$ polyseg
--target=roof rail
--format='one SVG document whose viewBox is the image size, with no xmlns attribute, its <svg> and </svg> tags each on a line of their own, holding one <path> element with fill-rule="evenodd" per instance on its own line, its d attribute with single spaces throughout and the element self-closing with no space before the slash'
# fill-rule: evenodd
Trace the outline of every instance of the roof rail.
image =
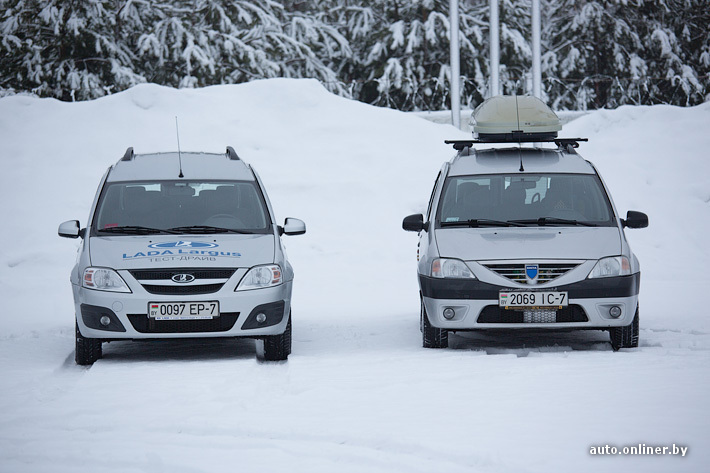
<svg viewBox="0 0 710 473">
<path fill-rule="evenodd" d="M 560 147 L 567 148 L 570 146 L 573 148 L 579 148 L 579 142 L 586 142 L 589 140 L 586 138 L 558 138 L 553 141 Z"/>
<path fill-rule="evenodd" d="M 445 140 L 445 144 L 452 144 L 455 150 L 460 151 L 467 147 L 470 147 L 474 144 L 490 144 L 495 143 L 518 144 L 526 142 L 552 142 L 556 143 L 558 147 L 567 148 L 571 146 L 576 149 L 579 145 L 579 142 L 587 142 L 588 138 L 547 138 L 549 137 L 538 138 L 527 136 L 517 141 L 512 141 L 508 138 L 494 139 L 487 138 L 482 140 L 478 139 L 464 140 Z"/>
<path fill-rule="evenodd" d="M 231 160 L 240 160 L 239 156 L 237 154 L 233 148 L 234 147 L 228 146 L 226 148 L 226 153 L 227 157 Z"/>
<path fill-rule="evenodd" d="M 121 161 L 129 161 L 133 160 L 134 156 L 134 152 L 133 147 L 129 147 L 121 159 Z"/>
</svg>

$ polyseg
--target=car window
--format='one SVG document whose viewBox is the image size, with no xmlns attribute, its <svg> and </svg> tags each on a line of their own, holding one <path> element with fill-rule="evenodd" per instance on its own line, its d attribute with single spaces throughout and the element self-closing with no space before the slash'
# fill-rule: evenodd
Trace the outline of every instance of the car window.
<svg viewBox="0 0 710 473">
<path fill-rule="evenodd" d="M 471 219 L 512 220 L 529 220 L 545 218 L 568 219 L 600 225 L 613 225 L 613 215 L 609 201 L 597 175 L 569 174 L 498 174 L 491 175 L 457 176 L 448 179 L 442 194 L 438 222 L 466 221 Z"/>
<path fill-rule="evenodd" d="M 167 229 L 190 226 L 211 226 L 236 230 L 245 230 L 259 232 L 270 231 L 270 222 L 264 201 L 253 182 L 247 181 L 180 181 L 141 182 L 125 182 L 109 183 L 103 190 L 95 215 L 95 229 L 100 230 L 116 227 L 129 226 L 139 226 L 160 229 Z"/>
</svg>

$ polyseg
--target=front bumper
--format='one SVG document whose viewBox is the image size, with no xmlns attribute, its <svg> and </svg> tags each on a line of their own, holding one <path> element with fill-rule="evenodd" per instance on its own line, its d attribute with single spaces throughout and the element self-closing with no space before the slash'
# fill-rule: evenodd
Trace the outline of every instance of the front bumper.
<svg viewBox="0 0 710 473">
<path fill-rule="evenodd" d="M 141 289 L 136 290 L 132 293 L 121 293 L 92 290 L 76 285 L 72 285 L 74 297 L 76 320 L 81 334 L 85 337 L 109 340 L 120 339 L 191 338 L 214 337 L 245 337 L 256 338 L 269 335 L 278 335 L 285 331 L 290 312 L 292 281 L 288 281 L 276 286 L 267 288 L 244 291 L 234 291 L 234 286 L 227 284 L 218 291 L 210 294 L 188 295 L 165 295 L 151 294 Z M 219 301 L 220 317 L 205 321 L 184 320 L 174 321 L 156 321 L 148 318 L 148 304 L 158 302 L 204 302 L 208 301 Z M 254 323 L 255 314 L 263 311 L 267 316 L 267 321 L 262 324 Z M 110 324 L 103 328 L 98 321 L 104 314 L 112 320 Z"/>
<path fill-rule="evenodd" d="M 420 275 L 419 282 L 424 305 L 430 322 L 432 326 L 449 330 L 506 329 L 525 329 L 529 328 L 552 329 L 603 329 L 612 327 L 627 326 L 631 324 L 636 310 L 640 285 L 640 273 L 627 276 L 582 280 L 569 284 L 544 288 L 544 290 L 564 291 L 568 292 L 568 308 L 558 311 L 551 322 L 526 322 L 523 311 L 506 310 L 498 307 L 498 295 L 501 290 L 530 290 L 530 288 L 500 286 L 475 280 L 433 278 Z M 609 312 L 612 306 L 618 306 L 621 310 L 620 317 L 612 317 Z M 444 318 L 443 311 L 448 308 L 453 309 L 455 315 L 450 319 Z M 536 290 L 543 290 L 541 286 Z"/>
</svg>

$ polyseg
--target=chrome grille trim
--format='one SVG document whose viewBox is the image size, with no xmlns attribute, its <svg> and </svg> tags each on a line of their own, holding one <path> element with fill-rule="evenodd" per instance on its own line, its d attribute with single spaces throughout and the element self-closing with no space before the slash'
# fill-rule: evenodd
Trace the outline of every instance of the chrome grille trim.
<svg viewBox="0 0 710 473">
<path fill-rule="evenodd" d="M 525 266 L 531 264 L 536 264 L 539 266 L 537 284 L 543 284 L 554 280 L 570 271 L 580 265 L 582 261 L 548 262 L 524 261 L 522 262 L 518 261 L 516 262 L 490 262 L 480 263 L 487 269 L 505 278 L 517 283 L 526 284 Z"/>
</svg>

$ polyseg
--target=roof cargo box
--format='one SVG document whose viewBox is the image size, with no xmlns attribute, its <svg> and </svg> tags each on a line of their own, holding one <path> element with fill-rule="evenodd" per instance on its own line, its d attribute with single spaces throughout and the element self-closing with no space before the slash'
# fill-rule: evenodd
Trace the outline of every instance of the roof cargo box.
<svg viewBox="0 0 710 473">
<path fill-rule="evenodd" d="M 498 141 L 523 142 L 548 141 L 557 137 L 557 133 L 562 128 L 560 120 L 557 116 L 546 104 L 536 97 L 528 96 L 497 96 L 487 99 L 477 107 L 472 114 L 474 137 L 481 141 Z"/>
</svg>

